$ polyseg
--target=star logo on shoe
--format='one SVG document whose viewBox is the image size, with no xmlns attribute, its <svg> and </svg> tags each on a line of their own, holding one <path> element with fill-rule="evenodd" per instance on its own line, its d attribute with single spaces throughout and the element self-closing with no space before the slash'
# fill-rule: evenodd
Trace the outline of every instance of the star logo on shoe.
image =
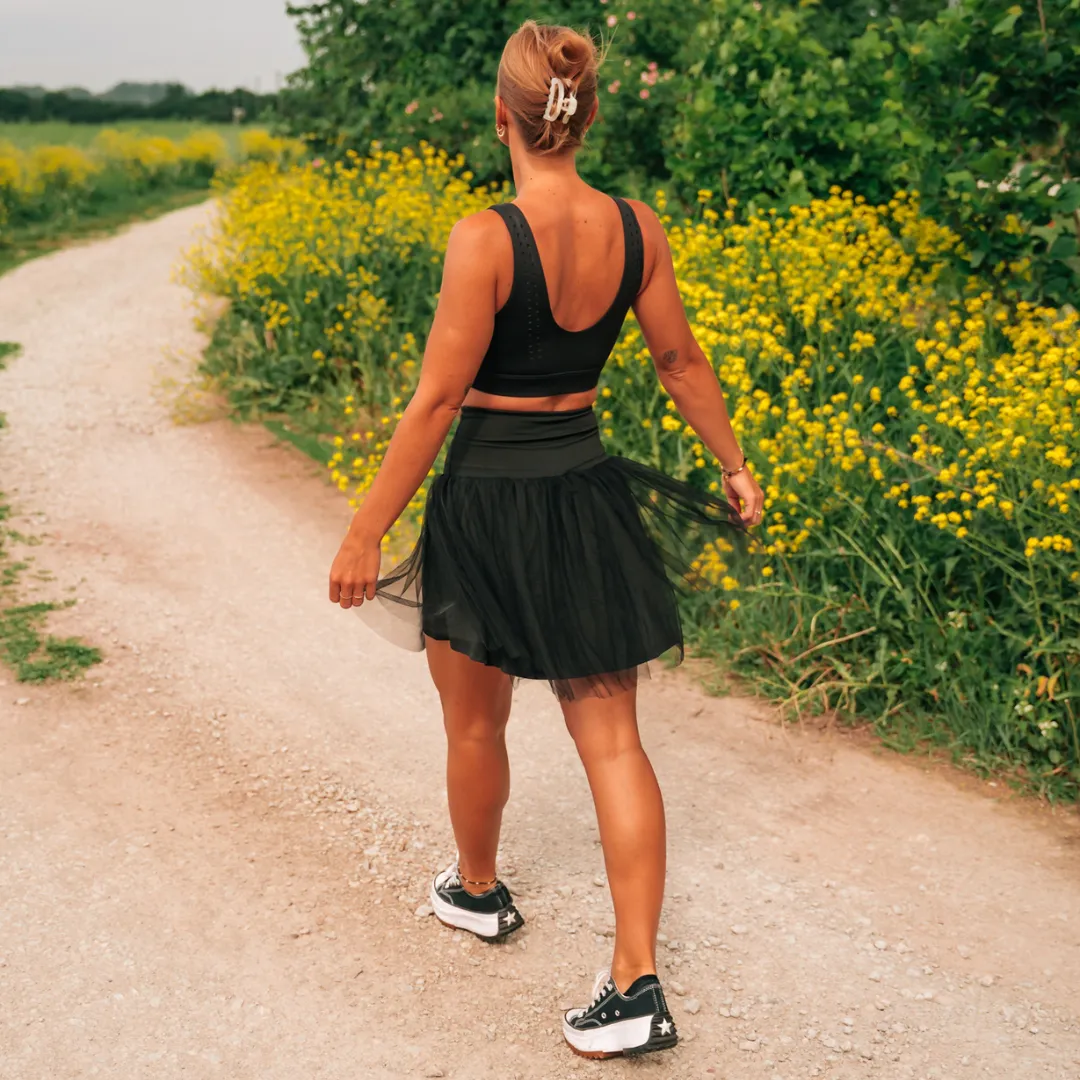
<svg viewBox="0 0 1080 1080">
<path fill-rule="evenodd" d="M 513 909 L 508 909 L 501 915 L 507 927 L 511 926 L 513 924 L 516 913 Z"/>
<path fill-rule="evenodd" d="M 659 1023 L 659 1031 L 661 1035 L 668 1035 L 672 1030 L 673 1026 L 672 1022 L 665 1018 Z"/>
</svg>

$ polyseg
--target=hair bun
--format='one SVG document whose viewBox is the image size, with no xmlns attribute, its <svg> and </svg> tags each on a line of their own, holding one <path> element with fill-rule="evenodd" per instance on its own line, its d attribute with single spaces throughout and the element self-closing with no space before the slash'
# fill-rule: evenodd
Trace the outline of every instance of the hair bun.
<svg viewBox="0 0 1080 1080">
<path fill-rule="evenodd" d="M 580 146 L 597 98 L 598 69 L 600 61 L 596 46 L 591 37 L 568 26 L 543 24 L 527 19 L 508 40 L 500 61 L 497 89 L 530 153 L 550 154 L 573 150 Z M 560 90 L 552 81 L 555 77 L 565 84 L 565 97 L 576 102 L 569 110 L 560 109 L 554 123 L 548 120 L 555 105 L 551 100 Z"/>
<path fill-rule="evenodd" d="M 568 28 L 562 28 L 562 32 L 548 41 L 547 58 L 551 73 L 570 82 L 575 87 L 582 74 L 596 59 L 596 50 L 591 40 Z"/>
</svg>

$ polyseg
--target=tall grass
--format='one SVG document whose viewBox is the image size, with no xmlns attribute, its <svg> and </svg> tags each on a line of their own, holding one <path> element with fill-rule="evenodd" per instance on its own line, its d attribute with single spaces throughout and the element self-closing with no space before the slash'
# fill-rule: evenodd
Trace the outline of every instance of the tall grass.
<svg viewBox="0 0 1080 1080">
<path fill-rule="evenodd" d="M 226 145 L 234 155 L 237 151 L 241 134 L 252 127 L 244 125 L 210 125 L 194 121 L 170 120 L 156 120 L 104 125 L 82 124 L 54 121 L 36 123 L 22 122 L 0 122 L 0 143 L 8 143 L 24 150 L 43 145 L 90 148 L 103 130 L 117 130 L 131 135 L 165 138 L 178 143 L 196 133 L 212 132 L 224 140 Z"/>
<path fill-rule="evenodd" d="M 160 134 L 147 134 L 133 128 L 108 128 L 97 131 L 89 145 L 85 147 L 27 140 L 25 148 L 0 140 L 0 270 L 87 227 L 116 224 L 127 218 L 188 201 L 209 188 L 213 178 L 245 161 L 295 161 L 304 153 L 297 141 L 279 139 L 258 128 L 231 133 L 232 145 L 216 130 L 193 128 L 178 142 Z M 178 130 L 186 125 L 171 125 Z"/>
</svg>

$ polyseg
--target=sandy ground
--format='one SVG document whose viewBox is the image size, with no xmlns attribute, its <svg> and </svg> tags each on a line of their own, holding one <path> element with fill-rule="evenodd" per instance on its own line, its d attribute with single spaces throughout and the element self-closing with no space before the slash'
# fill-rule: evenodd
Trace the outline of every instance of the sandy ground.
<svg viewBox="0 0 1080 1080">
<path fill-rule="evenodd" d="M 324 598 L 326 574 L 349 512 L 311 464 L 256 429 L 220 419 L 177 425 L 163 380 L 183 374 L 200 347 L 187 296 L 169 274 L 205 209 L 195 208 L 26 265 L 0 280 L 0 336 L 26 348 L 0 377 L 0 404 L 11 425 L 0 437 L 0 485 L 15 508 L 15 527 L 45 538 L 31 553 L 56 579 L 26 582 L 36 597 L 79 597 L 52 625 L 103 647 L 108 660 L 78 684 L 26 687 L 0 671 L 0 937 L 0 1076 L 3 1080 L 356 1077 L 548 1078 L 658 1076 L 678 1078 L 1056 1078 L 1079 1077 L 1080 828 L 1074 811 L 1053 811 L 839 736 L 778 729 L 752 702 L 705 697 L 685 674 L 658 677 L 642 691 L 643 734 L 666 792 L 672 841 L 661 965 L 684 1040 L 675 1052 L 638 1061 L 584 1062 L 570 1055 L 558 1036 L 559 1008 L 582 1003 L 609 953 L 611 916 L 587 786 L 548 690 L 527 684 L 517 691 L 511 738 L 516 788 L 506 823 L 503 865 L 528 925 L 511 943 L 493 948 L 449 931 L 422 913 L 429 876 L 452 857 L 442 773 L 443 733 L 423 657 L 394 649 Z"/>
</svg>

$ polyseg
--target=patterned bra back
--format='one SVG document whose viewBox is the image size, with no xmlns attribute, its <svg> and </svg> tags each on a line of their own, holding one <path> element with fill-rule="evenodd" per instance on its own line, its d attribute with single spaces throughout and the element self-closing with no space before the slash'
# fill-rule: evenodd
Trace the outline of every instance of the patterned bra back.
<svg viewBox="0 0 1080 1080">
<path fill-rule="evenodd" d="M 643 270 L 643 239 L 634 210 L 622 198 L 612 196 L 619 208 L 623 228 L 625 256 L 621 284 L 612 305 L 594 324 L 580 331 L 569 331 L 558 325 L 551 311 L 546 281 L 534 237 L 524 213 L 513 203 L 496 204 L 490 208 L 501 215 L 510 233 L 513 247 L 513 281 L 509 298 L 496 314 L 491 342 L 473 382 L 474 389 L 487 393 L 518 397 L 561 395 L 593 390 L 620 333 L 624 320 L 641 286 Z"/>
</svg>

